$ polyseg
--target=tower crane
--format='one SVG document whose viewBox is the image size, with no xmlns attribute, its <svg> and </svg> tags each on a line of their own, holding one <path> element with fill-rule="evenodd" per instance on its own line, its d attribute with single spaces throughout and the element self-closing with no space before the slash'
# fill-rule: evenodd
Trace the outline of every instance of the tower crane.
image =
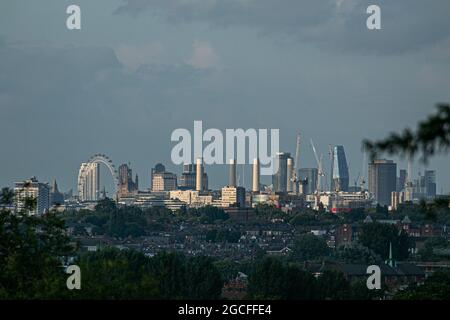
<svg viewBox="0 0 450 320">
<path fill-rule="evenodd" d="M 301 137 L 300 133 L 297 133 L 296 146 L 296 150 L 294 164 L 294 171 L 291 178 L 291 182 L 292 182 L 295 189 L 294 192 L 297 194 L 299 191 L 299 186 L 298 184 L 299 180 L 297 176 L 298 172 L 298 171 L 300 168 L 300 151 Z"/>
<path fill-rule="evenodd" d="M 323 158 L 323 154 L 320 155 L 320 158 L 318 155 L 314 144 L 312 138 L 310 141 L 318 168 L 317 188 L 316 189 L 316 205 L 318 206 L 320 202 L 321 183 L 321 179 L 324 175 L 322 165 Z"/>
<path fill-rule="evenodd" d="M 330 190 L 331 192 L 335 191 L 333 179 L 334 169 L 334 156 L 333 147 L 330 143 L 329 145 L 329 153 L 331 165 L 330 172 Z"/>
</svg>

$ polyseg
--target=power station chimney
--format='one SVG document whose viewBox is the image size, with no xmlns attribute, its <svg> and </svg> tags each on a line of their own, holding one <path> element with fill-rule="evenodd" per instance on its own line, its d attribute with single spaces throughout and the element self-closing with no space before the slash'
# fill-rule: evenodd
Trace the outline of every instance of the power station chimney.
<svg viewBox="0 0 450 320">
<path fill-rule="evenodd" d="M 203 191 L 203 171 L 202 158 L 198 158 L 197 160 L 196 167 L 196 190 L 200 192 Z"/>
<path fill-rule="evenodd" d="M 255 158 L 253 162 L 253 172 L 252 191 L 255 192 L 259 192 L 260 190 L 260 174 L 259 159 L 257 158 Z"/>
<path fill-rule="evenodd" d="M 230 159 L 229 164 L 229 186 L 236 187 L 236 163 L 235 159 Z"/>
<path fill-rule="evenodd" d="M 286 191 L 288 192 L 292 192 L 293 190 L 293 186 L 292 188 L 293 183 L 293 179 L 294 167 L 293 159 L 292 158 L 288 158 L 287 161 L 287 186 Z"/>
</svg>

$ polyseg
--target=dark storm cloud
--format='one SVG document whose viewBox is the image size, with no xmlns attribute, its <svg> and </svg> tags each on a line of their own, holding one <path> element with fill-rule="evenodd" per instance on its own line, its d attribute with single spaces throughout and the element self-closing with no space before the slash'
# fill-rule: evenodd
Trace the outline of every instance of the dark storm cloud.
<svg viewBox="0 0 450 320">
<path fill-rule="evenodd" d="M 294 40 L 311 42 L 321 47 L 346 51 L 350 50 L 359 52 L 393 54 L 424 49 L 435 46 L 450 37 L 450 20 L 448 16 L 450 9 L 450 1 L 446 0 L 425 1 L 421 0 L 374 1 L 370 0 L 267 0 L 194 0 L 190 1 L 178 0 L 169 1 L 163 0 L 124 0 L 123 4 L 116 9 L 115 13 L 137 16 L 144 11 L 160 11 L 170 23 L 203 22 L 216 26 L 246 26 L 255 28 L 262 33 L 276 37 L 282 36 Z M 382 10 L 382 31 L 369 31 L 366 27 L 366 9 L 371 4 L 379 4 Z"/>
<path fill-rule="evenodd" d="M 198 70 L 186 64 L 172 65 L 145 65 L 133 72 L 122 66 L 111 48 L 87 46 L 50 47 L 46 46 L 20 46 L 7 44 L 0 47 L 0 127 L 2 134 L 2 150 L 9 150 L 2 158 L 2 168 L 10 168 L 0 172 L 3 184 L 34 175 L 41 177 L 60 177 L 59 182 L 67 186 L 74 185 L 77 170 L 80 162 L 88 158 L 90 154 L 104 150 L 115 159 L 130 159 L 129 152 L 136 152 L 133 146 L 139 145 L 144 150 L 161 150 L 161 144 L 167 145 L 170 137 L 161 124 L 171 118 L 174 113 L 183 111 L 183 105 L 176 102 L 176 94 L 182 95 L 195 87 L 202 78 L 208 75 L 209 70 Z M 11 168 L 21 168 L 15 172 Z M 164 140 L 155 137 L 168 137 Z M 142 156 L 142 161 L 148 159 Z"/>
</svg>

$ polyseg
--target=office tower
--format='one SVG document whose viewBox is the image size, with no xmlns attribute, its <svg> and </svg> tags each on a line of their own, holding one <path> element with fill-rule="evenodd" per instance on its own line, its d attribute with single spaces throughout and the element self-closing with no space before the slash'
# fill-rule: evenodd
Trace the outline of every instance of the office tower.
<svg viewBox="0 0 450 320">
<path fill-rule="evenodd" d="M 292 192 L 293 190 L 293 186 L 294 168 L 293 158 L 288 158 L 287 161 L 287 192 Z"/>
<path fill-rule="evenodd" d="M 403 169 L 402 168 L 399 172 L 399 176 L 397 182 L 397 191 L 399 192 L 404 190 L 405 188 L 406 183 L 407 179 L 407 170 Z"/>
<path fill-rule="evenodd" d="M 99 197 L 100 177 L 100 171 L 98 163 L 82 163 L 80 167 L 78 178 L 78 193 L 80 201 L 97 201 Z"/>
<path fill-rule="evenodd" d="M 331 189 L 331 191 L 348 191 L 349 185 L 349 172 L 345 152 L 343 145 L 338 145 L 333 148 L 332 163 Z"/>
<path fill-rule="evenodd" d="M 32 177 L 32 178 L 23 182 L 16 182 L 14 189 L 14 203 L 16 212 L 21 212 L 28 209 L 25 208 L 30 199 L 35 199 L 35 206 L 30 210 L 26 213 L 30 215 L 38 215 L 43 214 L 47 212 L 50 206 L 50 188 L 48 184 L 39 182 L 36 177 Z"/>
<path fill-rule="evenodd" d="M 123 164 L 119 166 L 118 175 L 119 173 L 119 179 L 118 194 L 119 198 L 129 196 L 129 195 L 137 193 L 138 189 L 138 177 L 136 174 L 136 179 L 137 180 L 133 181 L 132 174 L 132 170 L 127 164 Z"/>
<path fill-rule="evenodd" d="M 397 165 L 391 160 L 379 159 L 369 163 L 369 192 L 373 195 L 376 202 L 381 205 L 390 205 L 391 201 L 391 192 L 396 191 L 397 169 Z"/>
<path fill-rule="evenodd" d="M 177 189 L 177 178 L 176 174 L 166 171 L 165 166 L 159 163 L 151 170 L 151 183 L 152 181 L 151 190 L 154 192 L 169 191 Z"/>
<path fill-rule="evenodd" d="M 150 184 L 150 188 L 152 188 L 153 184 L 153 178 L 154 174 L 165 172 L 166 170 L 164 165 L 160 163 L 157 163 L 154 168 L 151 169 Z"/>
<path fill-rule="evenodd" d="M 302 168 L 298 170 L 298 180 L 302 182 L 303 181 L 304 181 L 302 193 L 305 194 L 314 194 L 317 188 L 318 170 L 317 168 Z"/>
<path fill-rule="evenodd" d="M 190 164 L 186 164 L 184 165 L 183 166 L 183 171 L 180 177 L 178 185 L 181 189 L 190 189 L 195 190 L 196 188 L 196 165 Z M 207 173 L 203 172 L 203 180 L 202 185 L 204 190 L 208 190 L 208 177 Z"/>
<path fill-rule="evenodd" d="M 245 187 L 227 186 L 222 188 L 221 195 L 221 201 L 222 207 L 245 207 Z"/>
<path fill-rule="evenodd" d="M 275 163 L 277 170 L 277 171 L 272 177 L 273 191 L 276 192 L 286 192 L 287 190 L 287 182 L 288 178 L 287 163 L 288 158 L 290 158 L 290 153 L 286 153 L 278 152 L 275 158 Z"/>
<path fill-rule="evenodd" d="M 236 185 L 236 163 L 235 159 L 230 159 L 229 168 L 229 186 L 235 187 Z"/>
<path fill-rule="evenodd" d="M 252 187 L 252 191 L 255 192 L 259 192 L 260 190 L 260 174 L 259 159 L 255 158 L 253 162 L 253 168 Z"/>
<path fill-rule="evenodd" d="M 203 167 L 202 160 L 203 159 L 199 158 L 196 163 L 196 190 L 199 191 L 203 191 L 203 183 L 202 185 L 203 179 L 202 180 L 203 173 Z"/>
<path fill-rule="evenodd" d="M 424 177 L 425 181 L 425 190 L 426 196 L 428 199 L 432 199 L 436 197 L 436 191 L 437 187 L 436 180 L 436 171 L 432 170 L 426 170 L 425 173 Z"/>
<path fill-rule="evenodd" d="M 56 179 L 54 179 L 53 184 L 50 191 L 50 205 L 60 205 L 64 203 L 64 195 L 60 192 L 59 192 L 57 184 Z"/>
</svg>

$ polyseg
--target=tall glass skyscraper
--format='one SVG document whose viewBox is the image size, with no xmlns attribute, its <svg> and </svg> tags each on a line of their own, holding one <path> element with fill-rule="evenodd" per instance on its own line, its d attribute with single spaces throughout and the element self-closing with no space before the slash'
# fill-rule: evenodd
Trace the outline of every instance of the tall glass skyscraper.
<svg viewBox="0 0 450 320">
<path fill-rule="evenodd" d="M 272 176 L 272 180 L 273 188 L 275 192 L 287 192 L 288 190 L 287 185 L 288 187 L 288 178 L 287 159 L 291 157 L 290 153 L 285 153 L 281 152 L 277 154 L 275 158 L 276 164 L 278 168 L 277 172 Z"/>
<path fill-rule="evenodd" d="M 379 159 L 372 161 L 369 165 L 369 170 L 368 174 L 369 180 L 369 192 L 373 195 L 376 202 L 382 206 L 391 204 L 391 193 L 396 190 L 397 166 L 392 160 Z"/>
<path fill-rule="evenodd" d="M 343 145 L 338 145 L 333 148 L 332 161 L 331 186 L 331 191 L 348 191 L 349 187 L 349 173 L 348 166 L 344 149 Z"/>
</svg>

